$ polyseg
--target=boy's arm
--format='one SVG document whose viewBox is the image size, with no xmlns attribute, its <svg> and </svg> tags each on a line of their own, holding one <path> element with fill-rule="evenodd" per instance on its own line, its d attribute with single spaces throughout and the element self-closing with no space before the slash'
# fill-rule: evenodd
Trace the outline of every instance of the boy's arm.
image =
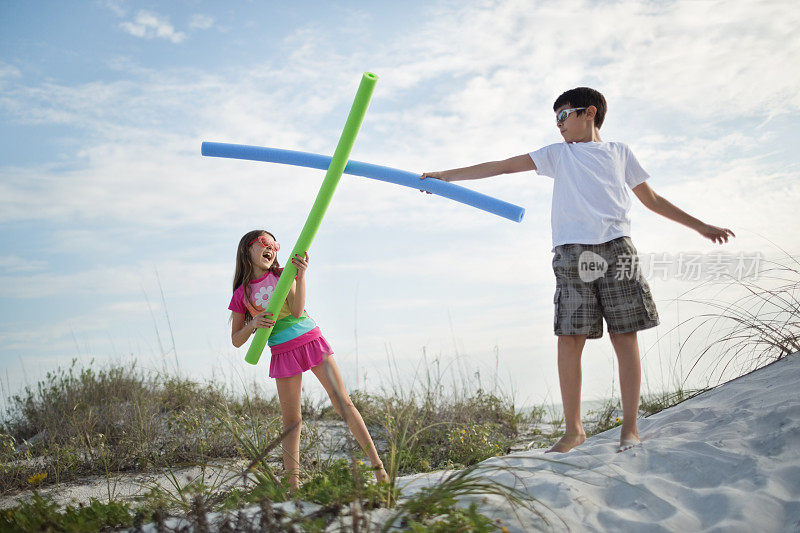
<svg viewBox="0 0 800 533">
<path fill-rule="evenodd" d="M 528 153 L 499 161 L 493 161 L 467 167 L 438 172 L 429 172 L 423 173 L 420 179 L 428 178 L 428 177 L 442 180 L 447 182 L 480 179 L 503 174 L 520 172 L 532 170 L 536 170 L 536 166 Z"/>
<path fill-rule="evenodd" d="M 632 189 L 632 190 L 645 207 L 669 219 L 684 225 L 698 232 L 705 237 L 713 241 L 721 244 L 728 241 L 729 236 L 736 236 L 730 229 L 714 226 L 703 222 L 685 212 L 664 198 L 659 195 L 645 182 L 643 182 Z"/>
</svg>

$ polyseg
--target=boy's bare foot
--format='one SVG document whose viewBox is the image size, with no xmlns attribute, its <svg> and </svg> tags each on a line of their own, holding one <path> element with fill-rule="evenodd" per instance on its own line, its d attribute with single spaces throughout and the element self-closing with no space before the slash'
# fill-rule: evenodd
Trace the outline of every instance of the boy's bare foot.
<svg viewBox="0 0 800 533">
<path fill-rule="evenodd" d="M 641 444 L 641 442 L 637 435 L 633 434 L 620 438 L 620 444 L 617 450 L 617 454 L 632 448 L 637 445 Z"/>
<path fill-rule="evenodd" d="M 564 453 L 584 443 L 586 439 L 586 435 L 582 433 L 577 433 L 573 434 L 566 434 L 550 449 L 546 453 L 550 453 L 554 452 L 559 453 Z"/>
</svg>

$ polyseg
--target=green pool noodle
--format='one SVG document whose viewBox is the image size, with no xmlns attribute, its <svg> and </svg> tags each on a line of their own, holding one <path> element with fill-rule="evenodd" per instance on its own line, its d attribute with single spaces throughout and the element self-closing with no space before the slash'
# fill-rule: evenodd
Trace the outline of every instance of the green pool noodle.
<svg viewBox="0 0 800 533">
<path fill-rule="evenodd" d="M 276 318 L 288 294 L 297 271 L 291 260 L 298 253 L 301 257 L 308 251 L 316 235 L 340 179 L 348 162 L 350 154 L 370 101 L 378 76 L 367 71 L 363 75 L 351 109 L 326 174 L 310 212 L 264 312 L 270 313 Z M 271 334 L 273 328 L 258 328 L 247 352 L 245 361 L 253 365 L 257 364 Z"/>
</svg>

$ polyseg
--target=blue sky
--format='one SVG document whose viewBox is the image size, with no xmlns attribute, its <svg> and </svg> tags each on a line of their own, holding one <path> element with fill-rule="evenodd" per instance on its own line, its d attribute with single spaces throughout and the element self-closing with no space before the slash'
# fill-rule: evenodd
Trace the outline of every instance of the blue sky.
<svg viewBox="0 0 800 533">
<path fill-rule="evenodd" d="M 362 72 L 369 70 L 381 76 L 351 158 L 418 172 L 450 168 L 521 154 L 560 140 L 553 121 L 552 100 L 565 89 L 587 84 L 602 91 L 610 104 L 602 139 L 628 142 L 649 174 L 654 190 L 703 220 L 733 228 L 739 237 L 724 250 L 731 253 L 777 255 L 773 242 L 797 254 L 797 207 L 800 196 L 796 123 L 800 115 L 800 75 L 792 67 L 800 54 L 799 15 L 788 2 L 404 2 L 294 2 L 290 6 L 261 2 L 4 2 L 0 2 L 0 364 L 4 392 L 14 391 L 77 357 L 81 362 L 133 361 L 147 369 L 175 368 L 196 378 L 266 383 L 266 363 L 251 368 L 231 345 L 227 320 L 235 246 L 242 233 L 259 226 L 272 230 L 288 251 L 299 232 L 323 175 L 320 171 L 200 157 L 201 141 L 233 142 L 332 154 Z M 469 183 L 470 187 L 524 206 L 528 214 L 520 224 L 408 189 L 351 177 L 343 178 L 311 253 L 308 308 L 334 347 L 348 383 L 376 389 L 391 379 L 409 380 L 434 357 L 441 357 L 448 376 L 493 375 L 524 404 L 559 399 L 552 320 L 553 277 L 550 268 L 550 180 L 531 173 Z M 651 279 L 663 326 L 641 335 L 647 387 L 670 387 L 675 380 L 681 320 L 701 310 L 673 301 L 694 284 L 674 279 Z M 718 250 L 688 230 L 636 206 L 632 211 L 634 240 L 641 254 L 711 253 Z M 612 392 L 615 368 L 609 342 L 590 342 L 584 357 L 584 398 L 600 398 Z M 734 298 L 732 294 L 711 291 L 715 298 Z"/>
</svg>

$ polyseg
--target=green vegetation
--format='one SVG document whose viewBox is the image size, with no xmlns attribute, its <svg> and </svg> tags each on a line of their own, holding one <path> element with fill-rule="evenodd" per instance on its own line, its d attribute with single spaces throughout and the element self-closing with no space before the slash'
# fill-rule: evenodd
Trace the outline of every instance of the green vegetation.
<svg viewBox="0 0 800 533">
<path fill-rule="evenodd" d="M 266 398 L 257 392 L 245 401 L 236 399 L 221 388 L 210 384 L 202 385 L 186 379 L 145 373 L 132 366 L 118 365 L 97 371 L 91 366 L 79 370 L 73 360 L 73 366 L 50 373 L 37 386 L 11 398 L 11 406 L 0 428 L 0 492 L 26 487 L 28 478 L 46 472 L 45 484 L 74 480 L 79 477 L 130 471 L 142 471 L 179 464 L 198 463 L 213 458 L 235 457 L 239 455 L 239 446 L 233 434 L 222 430 L 221 422 L 208 414 L 217 406 L 224 405 L 228 412 L 247 419 L 255 438 L 273 438 L 278 432 L 275 420 L 281 416 L 276 398 Z"/>
<path fill-rule="evenodd" d="M 27 489 L 38 489 L 92 475 L 104 476 L 108 485 L 108 504 L 93 499 L 87 504 L 63 507 L 34 491 L 34 500 L 0 511 L 0 530 L 94 531 L 164 521 L 170 516 L 186 516 L 199 531 L 207 527 L 200 519 L 210 512 L 234 513 L 246 505 L 261 505 L 262 515 L 284 526 L 287 520 L 304 530 L 324 529 L 342 510 L 356 503 L 363 511 L 384 506 L 404 510 L 394 485 L 375 484 L 372 471 L 350 441 L 350 460 L 328 459 L 314 422 L 338 418 L 330 406 L 320 407 L 307 400 L 303 404 L 304 427 L 301 452 L 303 483 L 298 493 L 290 492 L 279 467 L 280 411 L 277 399 L 254 387 L 244 395 L 236 395 L 219 386 L 141 370 L 120 364 L 101 369 L 93 365 L 81 369 L 74 361 L 70 367 L 49 373 L 43 381 L 10 399 L 11 406 L 0 426 L 0 493 L 8 494 Z M 434 388 L 429 375 L 427 385 L 372 395 L 355 391 L 352 396 L 378 442 L 391 476 L 443 468 L 463 468 L 508 451 L 523 417 L 515 416 L 513 403 L 479 389 L 445 393 L 439 380 Z M 459 509 L 452 498 L 431 504 L 437 513 L 447 510 L 448 520 L 435 519 L 434 512 L 404 511 L 404 522 L 417 531 L 435 522 L 437 528 L 456 527 L 479 531 L 496 529 L 496 525 L 472 509 Z M 155 485 L 143 496 L 125 502 L 115 499 L 113 477 L 134 472 L 162 472 L 169 482 L 168 489 Z M 310 515 L 289 517 L 277 505 L 290 500 L 317 503 L 322 509 Z M 201 475 L 188 480 L 176 469 L 198 466 Z M 491 483 L 476 485 L 481 491 Z"/>
<path fill-rule="evenodd" d="M 114 501 L 104 503 L 92 498 L 87 505 L 81 505 L 77 507 L 69 506 L 62 510 L 59 506 L 35 493 L 30 501 L 18 505 L 13 508 L 0 511 L 0 532 L 25 531 L 59 531 L 81 533 L 89 531 L 98 531 L 102 529 L 132 527 L 137 519 L 141 520 L 144 516 L 136 514 L 128 504 Z"/>
<path fill-rule="evenodd" d="M 507 453 L 517 433 L 517 423 L 512 402 L 478 390 L 470 397 L 456 397 L 426 389 L 421 392 L 414 391 L 383 396 L 371 396 L 368 401 L 359 406 L 367 423 L 379 425 L 388 443 L 388 453 L 384 461 L 391 476 L 448 468 L 461 468 L 477 463 L 490 457 Z"/>
<path fill-rule="evenodd" d="M 456 507 L 456 499 L 460 497 L 479 495 L 483 497 L 494 495 L 501 497 L 513 508 L 524 507 L 540 517 L 547 524 L 547 519 L 536 507 L 537 502 L 521 491 L 491 482 L 486 481 L 486 473 L 484 469 L 478 470 L 475 465 L 450 474 L 433 486 L 425 488 L 398 506 L 394 515 L 383 525 L 383 532 L 394 526 L 400 526 L 412 531 L 429 532 L 474 531 L 485 532 L 505 529 L 501 523 L 493 521 L 478 513 L 476 504 L 472 503 L 467 509 Z M 495 467 L 490 470 L 508 470 L 501 467 Z"/>
</svg>

